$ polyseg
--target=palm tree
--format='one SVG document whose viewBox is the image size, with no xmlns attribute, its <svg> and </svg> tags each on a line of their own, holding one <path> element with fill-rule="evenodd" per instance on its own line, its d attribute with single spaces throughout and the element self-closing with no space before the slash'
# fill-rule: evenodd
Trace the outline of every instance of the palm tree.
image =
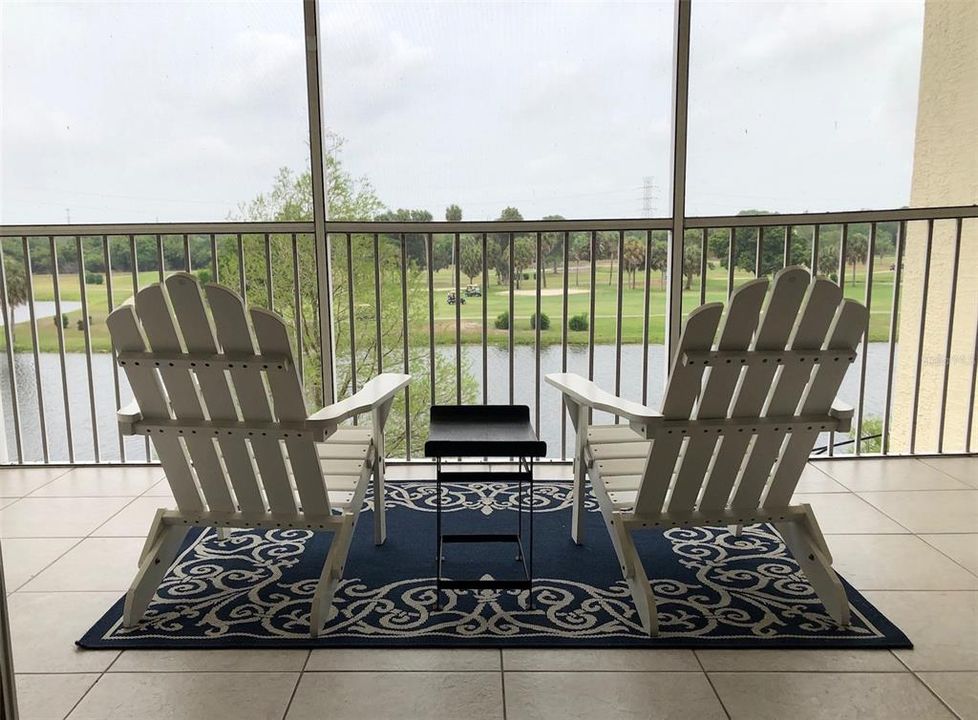
<svg viewBox="0 0 978 720">
<path fill-rule="evenodd" d="M 16 324 L 14 318 L 16 308 L 27 303 L 26 274 L 22 262 L 8 256 L 4 261 L 5 269 L 5 290 L 7 310 L 7 317 L 3 320 L 10 323 L 10 331 L 12 344 L 14 344 Z"/>
</svg>

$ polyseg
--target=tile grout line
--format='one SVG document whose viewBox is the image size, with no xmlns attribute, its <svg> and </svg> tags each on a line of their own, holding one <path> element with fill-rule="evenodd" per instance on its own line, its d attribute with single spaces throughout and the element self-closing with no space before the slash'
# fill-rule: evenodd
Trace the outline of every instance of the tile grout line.
<svg viewBox="0 0 978 720">
<path fill-rule="evenodd" d="M 920 684 L 924 686 L 929 693 L 943 706 L 950 712 L 952 716 L 958 720 L 963 720 L 962 716 L 946 702 L 940 696 L 924 679 L 920 677 L 919 673 L 915 671 L 911 671 L 911 673 Z"/>
<path fill-rule="evenodd" d="M 499 654 L 500 680 L 501 686 L 502 712 L 502 719 L 507 720 L 507 708 L 505 688 L 505 672 L 503 651 L 502 647 L 498 650 Z"/>
<path fill-rule="evenodd" d="M 727 718 L 731 720 L 732 716 L 726 707 L 716 688 L 710 675 L 706 670 L 702 662 L 696 649 L 693 647 L 692 652 L 700 669 L 707 681 L 716 698 Z"/>
<path fill-rule="evenodd" d="M 306 657 L 298 674 L 293 688 L 283 713 L 282 720 L 286 720 L 297 692 L 299 686 L 305 673 L 311 658 L 312 649 L 308 649 L 306 655 Z"/>
<path fill-rule="evenodd" d="M 87 537 L 71 537 L 67 538 L 57 538 L 77 541 L 71 545 L 62 553 L 49 563 L 43 567 L 24 582 L 8 593 L 8 596 L 20 592 L 32 592 L 30 591 L 25 591 L 24 588 L 43 573 L 49 569 L 74 549 L 87 539 Z M 25 539 L 29 540 L 34 539 L 56 539 L 54 538 L 4 538 L 4 540 Z"/>
<path fill-rule="evenodd" d="M 977 578 L 978 578 L 978 572 L 972 570 L 961 563 L 939 547 L 931 543 L 926 539 L 918 534 L 914 534 L 918 539 L 944 556 L 952 562 L 963 569 L 970 574 Z M 972 534 L 970 533 L 924 533 L 928 535 L 943 534 L 951 535 L 962 534 Z M 978 536 L 976 536 L 976 540 L 978 540 Z"/>
</svg>

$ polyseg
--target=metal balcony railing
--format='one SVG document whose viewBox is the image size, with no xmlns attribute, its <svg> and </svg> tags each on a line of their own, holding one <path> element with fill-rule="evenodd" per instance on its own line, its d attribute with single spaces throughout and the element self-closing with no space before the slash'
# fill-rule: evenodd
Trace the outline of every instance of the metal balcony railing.
<svg viewBox="0 0 978 720">
<path fill-rule="evenodd" d="M 832 278 L 870 309 L 870 323 L 860 356 L 843 385 L 843 395 L 858 408 L 853 438 L 824 438 L 823 454 L 919 454 L 972 452 L 978 339 L 978 207 L 954 207 L 830 213 L 686 218 L 682 244 L 671 241 L 672 219 L 431 223 L 328 222 L 330 273 L 318 273 L 313 223 L 226 223 L 18 226 L 0 227 L 0 311 L 3 323 L 0 386 L 4 423 L 0 456 L 6 463 L 152 462 L 149 444 L 117 433 L 115 409 L 132 398 L 124 377 L 114 365 L 103 317 L 147 284 L 179 270 L 236 287 L 254 304 L 278 311 L 295 329 L 293 341 L 311 406 L 323 402 L 322 378 L 331 378 L 338 399 L 351 394 L 374 373 L 393 368 L 411 373 L 416 380 L 395 408 L 390 456 L 417 459 L 431 402 L 527 403 L 553 458 L 568 459 L 569 434 L 558 396 L 541 390 L 544 373 L 576 371 L 631 399 L 658 405 L 668 365 L 668 322 L 678 322 L 699 303 L 726 299 L 739 283 L 800 263 Z M 322 353 L 322 320 L 332 329 L 332 352 Z M 681 248 L 682 264 L 668 261 Z M 682 269 L 680 277 L 668 277 L 670 267 Z M 333 359 L 323 373 L 321 358 Z"/>
</svg>

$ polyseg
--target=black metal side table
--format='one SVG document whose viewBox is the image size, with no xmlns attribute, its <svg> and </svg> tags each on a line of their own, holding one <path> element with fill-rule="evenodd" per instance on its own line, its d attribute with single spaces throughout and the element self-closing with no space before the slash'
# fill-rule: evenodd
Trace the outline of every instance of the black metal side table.
<svg viewBox="0 0 978 720">
<path fill-rule="evenodd" d="M 436 459 L 436 610 L 440 609 L 441 589 L 527 589 L 532 607 L 533 545 L 533 459 L 546 456 L 546 443 L 539 440 L 531 424 L 528 406 L 490 405 L 482 406 L 436 405 L 431 407 L 429 437 L 425 444 L 425 454 Z M 487 532 L 448 533 L 442 532 L 442 482 L 515 482 L 518 486 L 517 528 L 515 533 Z M 459 543 L 501 543 L 514 543 L 517 552 L 516 560 L 521 563 L 522 577 L 518 579 L 445 578 L 442 573 L 445 545 Z M 518 470 L 511 472 L 465 471 L 443 472 L 443 459 L 452 457 L 513 458 L 518 459 Z M 528 483 L 529 491 L 527 546 L 523 545 L 523 482 Z"/>
</svg>

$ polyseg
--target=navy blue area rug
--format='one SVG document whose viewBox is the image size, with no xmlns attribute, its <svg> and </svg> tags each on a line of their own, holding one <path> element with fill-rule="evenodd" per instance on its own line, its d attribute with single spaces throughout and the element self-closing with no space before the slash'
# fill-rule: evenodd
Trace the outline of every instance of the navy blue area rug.
<svg viewBox="0 0 978 720">
<path fill-rule="evenodd" d="M 122 598 L 77 643 L 84 648 L 494 647 L 603 648 L 643 647 L 756 648 L 911 648 L 908 638 L 847 583 L 853 625 L 841 628 L 831 620 L 777 534 L 768 526 L 757 524 L 736 537 L 722 527 L 640 532 L 637 543 L 658 598 L 659 637 L 645 636 L 594 499 L 587 506 L 585 545 L 574 545 L 569 536 L 570 511 L 567 482 L 539 482 L 535 489 L 534 604 L 530 607 L 526 590 L 443 591 L 441 612 L 434 608 L 435 499 L 433 483 L 388 482 L 388 540 L 381 548 L 373 545 L 371 509 L 365 508 L 358 522 L 343 581 L 335 596 L 336 613 L 319 639 L 308 637 L 309 607 L 331 536 L 302 530 L 237 530 L 222 542 L 212 530 L 195 531 L 164 580 L 141 625 L 128 630 L 121 626 Z M 517 495 L 514 485 L 489 483 L 443 486 L 445 531 L 504 531 L 517 523 Z M 518 571 L 511 545 L 450 546 L 444 572 L 499 578 Z"/>
</svg>

